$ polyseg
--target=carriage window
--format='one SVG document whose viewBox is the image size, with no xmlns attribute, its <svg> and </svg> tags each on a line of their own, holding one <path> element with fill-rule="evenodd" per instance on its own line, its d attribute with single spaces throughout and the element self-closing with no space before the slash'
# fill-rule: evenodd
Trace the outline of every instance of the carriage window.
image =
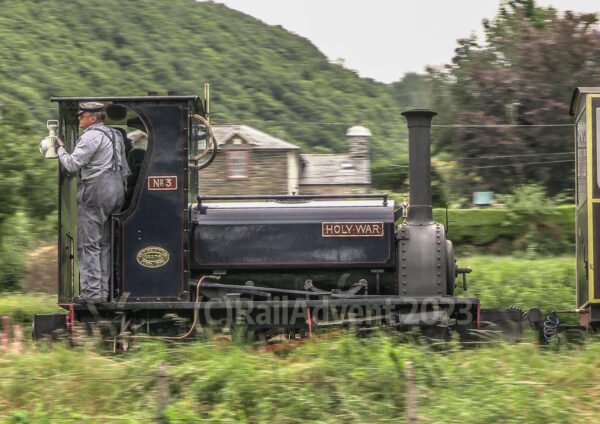
<svg viewBox="0 0 600 424">
<path fill-rule="evenodd" d="M 228 179 L 248 179 L 248 151 L 244 150 L 232 150 L 226 152 L 226 156 L 227 176 Z"/>
<path fill-rule="evenodd" d="M 597 180 L 596 182 L 599 188 L 600 186 L 600 108 L 596 108 L 595 112 L 596 120 L 595 125 L 596 123 L 596 134 L 595 136 L 596 150 L 597 155 L 596 160 L 597 171 L 596 169 Z"/>
<path fill-rule="evenodd" d="M 587 198 L 587 141 L 586 132 L 587 128 L 586 121 L 586 111 L 584 110 L 580 116 L 576 126 L 576 143 L 577 165 L 577 205 L 580 206 L 584 203 Z"/>
</svg>

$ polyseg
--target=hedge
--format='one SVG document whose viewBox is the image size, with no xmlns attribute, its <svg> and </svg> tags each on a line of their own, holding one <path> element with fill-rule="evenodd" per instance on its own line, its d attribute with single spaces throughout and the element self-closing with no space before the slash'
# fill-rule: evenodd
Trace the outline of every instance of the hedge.
<svg viewBox="0 0 600 424">
<path fill-rule="evenodd" d="M 450 209 L 448 213 L 449 219 L 449 230 L 447 236 L 457 247 L 471 246 L 476 249 L 497 253 L 508 253 L 515 250 L 530 251 L 553 254 L 560 253 L 573 253 L 575 241 L 575 214 L 573 205 L 563 205 L 555 207 L 551 210 L 535 211 L 525 213 L 503 208 Z M 437 222 L 446 223 L 445 209 L 434 209 L 433 214 Z"/>
</svg>

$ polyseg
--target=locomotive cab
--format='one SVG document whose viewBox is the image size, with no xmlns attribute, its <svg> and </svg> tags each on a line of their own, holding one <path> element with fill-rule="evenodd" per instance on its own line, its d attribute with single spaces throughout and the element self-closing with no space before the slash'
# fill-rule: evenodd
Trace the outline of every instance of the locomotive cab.
<svg viewBox="0 0 600 424">
<path fill-rule="evenodd" d="M 121 297 L 123 293 L 138 299 L 182 299 L 187 291 L 187 279 L 189 275 L 189 252 L 187 235 L 188 221 L 188 196 L 198 184 L 189 170 L 197 165 L 199 134 L 206 134 L 198 128 L 203 124 L 204 106 L 197 96 L 145 96 L 141 97 L 52 98 L 59 106 L 59 136 L 64 140 L 67 150 L 72 151 L 80 134 L 76 113 L 81 102 L 101 102 L 106 105 L 107 125 L 140 130 L 146 133 L 148 141 L 143 163 L 131 203 L 127 209 L 112 217 L 111 244 L 112 248 L 110 286 L 110 301 Z M 59 226 L 59 302 L 69 304 L 79 292 L 79 276 L 77 262 L 77 208 L 76 201 L 77 177 L 61 171 L 59 175 L 59 202 L 58 206 Z"/>
</svg>

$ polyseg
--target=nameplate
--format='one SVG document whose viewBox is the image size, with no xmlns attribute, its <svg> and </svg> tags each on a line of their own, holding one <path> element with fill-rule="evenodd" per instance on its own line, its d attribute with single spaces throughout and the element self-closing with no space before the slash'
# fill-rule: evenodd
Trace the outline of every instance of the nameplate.
<svg viewBox="0 0 600 424">
<path fill-rule="evenodd" d="M 384 237 L 384 227 L 383 222 L 322 222 L 322 237 Z"/>
</svg>

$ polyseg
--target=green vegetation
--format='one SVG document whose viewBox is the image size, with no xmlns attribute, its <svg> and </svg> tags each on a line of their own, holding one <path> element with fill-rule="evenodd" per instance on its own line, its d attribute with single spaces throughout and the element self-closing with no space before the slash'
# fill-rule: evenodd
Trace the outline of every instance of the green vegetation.
<svg viewBox="0 0 600 424">
<path fill-rule="evenodd" d="M 65 310 L 57 306 L 57 296 L 48 294 L 38 293 L 10 293 L 12 294 L 0 297 L 0 316 L 7 315 L 10 317 L 12 323 L 31 324 L 34 314 L 55 313 L 64 312 Z"/>
<path fill-rule="evenodd" d="M 3 104 L 0 100 L 0 280 L 0 291 L 17 288 L 23 271 L 28 251 L 37 245 L 39 238 L 48 238 L 55 232 L 56 222 L 57 182 L 56 163 L 44 160 L 37 152 L 36 147 L 42 137 L 34 136 L 34 126 L 32 118 L 14 102 Z"/>
<path fill-rule="evenodd" d="M 59 344 L 28 346 L 23 354 L 0 353 L 0 422 L 51 422 L 73 420 L 84 422 L 105 422 L 113 420 L 147 421 L 154 418 L 157 408 L 158 365 L 161 360 L 168 366 L 168 403 L 164 412 L 165 422 L 235 421 L 252 422 L 348 421 L 361 422 L 402 421 L 406 414 L 406 361 L 414 363 L 420 422 L 478 423 L 483 422 L 578 422 L 599 410 L 600 401 L 593 395 L 600 387 L 594 378 L 600 365 L 600 344 L 590 338 L 586 344 L 545 348 L 525 343 L 511 345 L 499 344 L 472 349 L 457 346 L 452 340 L 439 351 L 409 335 L 390 333 L 361 338 L 349 333 L 335 339 L 323 339 L 278 353 L 267 353 L 252 345 L 197 342 L 180 344 L 168 344 L 146 339 L 134 344 L 133 352 L 114 356 L 96 351 L 94 339 L 78 348 L 65 348 Z M 573 308 L 574 299 L 574 260 L 571 256 L 537 260 L 493 256 L 459 258 L 459 264 L 473 267 L 468 292 L 457 291 L 459 295 L 480 295 L 483 307 L 492 308 L 516 305 L 526 308 L 537 306 L 544 311 Z M 55 297 L 24 294 L 0 297 L 0 315 L 9 314 L 18 321 L 35 312 L 56 312 Z"/>
<path fill-rule="evenodd" d="M 567 423 L 584 421 L 598 411 L 600 400 L 594 395 L 600 387 L 596 377 L 600 359 L 600 343 L 591 343 L 569 349 L 545 349 L 531 344 L 495 345 L 476 349 L 460 348 L 451 342 L 442 353 L 434 351 L 430 346 L 406 342 L 405 336 L 379 334 L 364 339 L 348 334 L 335 339 L 320 340 L 276 354 L 263 352 L 250 346 L 210 344 L 200 342 L 176 345 L 145 341 L 137 352 L 113 356 L 98 353 L 89 348 L 37 347 L 19 355 L 8 354 L 0 355 L 0 417 L 7 422 L 108 422 L 118 419 L 136 422 L 153 420 L 157 410 L 157 368 L 160 360 L 168 366 L 168 403 L 164 413 L 165 422 L 233 421 L 239 422 L 304 422 L 308 420 L 324 422 L 364 422 L 401 421 L 405 420 L 406 362 L 413 362 L 420 422 L 476 423 L 495 422 Z"/>
<path fill-rule="evenodd" d="M 575 224 L 574 205 L 563 205 L 546 209 L 540 208 L 535 208 L 525 214 L 506 208 L 448 209 L 448 215 L 450 219 L 448 237 L 462 252 L 482 252 L 498 254 L 509 254 L 513 252 L 525 252 L 532 256 L 538 254 L 548 255 L 553 254 L 574 254 L 574 230 Z M 446 223 L 445 209 L 434 209 L 434 220 L 441 223 Z"/>
<path fill-rule="evenodd" d="M 526 310 L 532 307 L 539 307 L 544 313 L 556 310 L 574 309 L 575 305 L 575 259 L 571 256 L 563 256 L 541 259 L 526 259 L 514 257 L 498 256 L 484 256 L 462 257 L 458 256 L 458 263 L 462 266 L 470 266 L 474 271 L 468 275 L 468 292 L 462 292 L 462 280 L 457 280 L 458 288 L 457 295 L 478 295 L 481 299 L 482 308 L 506 308 L 510 306 L 518 306 Z"/>
<path fill-rule="evenodd" d="M 313 151 L 336 152 L 347 150 L 346 130 L 350 125 L 360 124 L 371 128 L 375 161 L 392 158 L 394 163 L 405 163 L 406 130 L 399 112 L 408 105 L 399 103 L 388 85 L 361 78 L 354 72 L 332 63 L 306 39 L 290 33 L 279 26 L 269 26 L 253 18 L 214 2 L 145 0 L 132 3 L 109 0 L 97 4 L 81 0 L 66 2 L 58 0 L 44 0 L 36 2 L 7 2 L 0 12 L 0 102 L 12 101 L 31 111 L 38 120 L 55 116 L 56 107 L 49 102 L 50 95 L 83 96 L 98 95 L 144 95 L 149 89 L 164 94 L 169 90 L 192 94 L 201 94 L 204 83 L 211 83 L 211 113 L 213 123 L 246 123 Z M 39 135 L 44 127 L 38 126 Z"/>
<path fill-rule="evenodd" d="M 474 36 L 458 40 L 455 57 L 443 71 L 431 70 L 430 75 L 436 87 L 433 103 L 437 110 L 443 110 L 435 124 L 463 124 L 459 127 L 439 128 L 434 139 L 436 151 L 449 162 L 445 176 L 449 192 L 467 195 L 472 191 L 484 189 L 506 194 L 519 185 L 535 183 L 543 186 L 549 194 L 572 193 L 573 181 L 572 128 L 565 126 L 547 127 L 543 125 L 570 124 L 569 107 L 572 92 L 576 86 L 600 86 L 600 33 L 597 28 L 598 16 L 594 14 L 560 13 L 551 8 L 537 7 L 534 0 L 502 1 L 498 15 L 494 19 L 484 21 L 485 40 L 477 40 Z"/>
</svg>

